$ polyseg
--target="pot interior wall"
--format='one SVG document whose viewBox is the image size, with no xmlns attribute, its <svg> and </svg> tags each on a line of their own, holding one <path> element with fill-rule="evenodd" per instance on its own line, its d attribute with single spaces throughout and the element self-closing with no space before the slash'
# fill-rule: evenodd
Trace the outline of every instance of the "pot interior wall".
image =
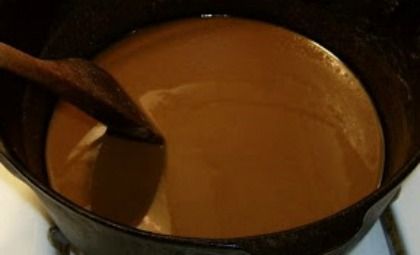
<svg viewBox="0 0 420 255">
<path fill-rule="evenodd" d="M 297 1 L 259 0 L 233 1 L 179 0 L 146 1 L 126 0 L 67 1 L 50 12 L 55 14 L 57 9 L 60 15 L 48 23 L 51 29 L 50 35 L 44 47 L 43 56 L 48 58 L 79 57 L 90 58 L 113 42 L 121 38 L 134 29 L 156 23 L 184 17 L 198 17 L 202 13 L 226 14 L 268 21 L 288 28 L 309 37 L 329 49 L 345 62 L 361 80 L 377 107 L 383 126 L 386 144 L 386 157 L 384 182 L 389 181 L 412 157 L 419 148 L 419 135 L 414 132 L 420 125 L 420 94 L 419 85 L 420 77 L 415 70 L 420 70 L 419 65 L 420 52 L 419 41 L 420 29 L 412 24 L 419 24 L 419 11 L 408 3 L 397 1 L 337 1 Z M 19 158 L 29 171 L 41 181 L 46 182 L 44 151 L 45 139 L 49 118 L 55 102 L 54 97 L 29 85 L 26 89 L 24 96 L 22 91 L 17 91 L 11 104 L 23 106 L 22 110 L 8 115 L 10 124 L 3 125 L 3 133 L 10 152 Z M 5 83 L 28 83 L 14 78 Z M 12 136 L 11 132 L 18 133 Z"/>
</svg>

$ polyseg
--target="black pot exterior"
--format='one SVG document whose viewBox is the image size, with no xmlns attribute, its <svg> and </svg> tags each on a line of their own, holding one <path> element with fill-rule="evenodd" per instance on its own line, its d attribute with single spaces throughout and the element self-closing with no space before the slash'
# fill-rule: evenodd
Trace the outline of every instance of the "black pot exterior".
<svg viewBox="0 0 420 255">
<path fill-rule="evenodd" d="M 34 189 L 42 200 L 54 221 L 71 242 L 87 254 L 175 254 L 179 255 L 246 254 L 264 255 L 279 254 L 339 254 L 351 248 L 369 229 L 397 194 L 402 180 L 413 170 L 419 160 L 420 132 L 415 133 L 416 129 L 420 130 L 420 50 L 420 8 L 415 2 L 390 0 L 380 1 L 356 1 L 262 0 L 229 1 L 183 0 L 118 0 L 62 1 L 44 1 L 18 8 L 16 3 L 25 1 L 0 1 L 0 12 L 21 12 L 23 7 L 26 15 L 16 19 L 16 15 L 0 16 L 0 23 L 19 26 L 23 19 L 26 23 L 10 34 L 10 28 L 0 26 L 0 40 L 5 41 L 34 53 L 43 48 L 42 56 L 51 58 L 70 57 L 91 57 L 135 28 L 184 17 L 197 17 L 201 14 L 226 14 L 262 20 L 284 26 L 312 38 L 336 54 L 357 74 L 371 96 L 379 112 L 384 130 L 386 145 L 385 175 L 381 188 L 358 203 L 326 219 L 288 231 L 246 238 L 215 240 L 179 238 L 152 234 L 116 224 L 96 216 L 76 206 L 49 189 L 45 172 L 44 147 L 46 130 L 55 99 L 46 93 L 32 88 L 29 83 L 12 76 L 1 73 L 0 82 L 11 84 L 10 89 L 0 94 L 0 126 L 5 146 L 3 160 L 13 172 Z"/>
</svg>

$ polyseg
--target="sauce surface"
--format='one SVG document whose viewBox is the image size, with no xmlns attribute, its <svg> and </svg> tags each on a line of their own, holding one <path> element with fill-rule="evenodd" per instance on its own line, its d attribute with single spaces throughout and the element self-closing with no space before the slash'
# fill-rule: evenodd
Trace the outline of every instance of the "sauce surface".
<svg viewBox="0 0 420 255">
<path fill-rule="evenodd" d="M 376 189 L 380 182 L 383 159 L 383 141 L 381 127 L 374 107 L 359 81 L 339 59 L 313 41 L 280 27 L 260 22 L 234 18 L 211 18 L 182 20 L 140 30 L 100 54 L 96 59 L 97 63 L 112 74 L 161 131 L 166 140 L 165 147 L 154 146 L 122 141 L 108 136 L 104 137 L 105 127 L 67 103 L 59 102 L 51 121 L 47 144 L 47 164 L 52 187 L 70 200 L 105 217 L 146 230 L 180 236 L 218 238 L 246 236 L 285 230 L 324 218 L 356 202 Z"/>
</svg>

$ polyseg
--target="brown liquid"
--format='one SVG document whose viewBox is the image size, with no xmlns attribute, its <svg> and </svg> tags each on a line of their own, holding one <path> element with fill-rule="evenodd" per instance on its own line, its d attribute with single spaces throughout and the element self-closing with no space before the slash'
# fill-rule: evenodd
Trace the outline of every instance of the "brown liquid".
<svg viewBox="0 0 420 255">
<path fill-rule="evenodd" d="M 357 79 L 337 58 L 314 42 L 282 28 L 260 22 L 231 18 L 184 20 L 141 30 L 107 50 L 97 58 L 97 62 L 114 76 L 129 94 L 147 113 L 163 133 L 167 143 L 165 148 L 126 143 L 108 137 L 95 166 L 104 128 L 70 105 L 61 102 L 54 113 L 49 132 L 47 152 L 49 175 L 53 188 L 76 203 L 106 217 L 150 231 L 192 237 L 237 237 L 285 230 L 326 217 L 354 203 L 377 188 L 379 184 L 383 159 L 383 143 L 380 125 L 373 105 Z"/>
</svg>

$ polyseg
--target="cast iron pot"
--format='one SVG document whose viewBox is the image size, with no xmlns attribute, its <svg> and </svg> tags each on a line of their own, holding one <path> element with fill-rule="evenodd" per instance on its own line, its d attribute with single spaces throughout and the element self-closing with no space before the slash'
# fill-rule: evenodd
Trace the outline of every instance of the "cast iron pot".
<svg viewBox="0 0 420 255">
<path fill-rule="evenodd" d="M 274 254 L 340 254 L 351 248 L 368 230 L 397 195 L 402 181 L 415 167 L 419 161 L 420 138 L 420 8 L 415 2 L 390 0 L 384 1 L 363 0 L 359 1 L 259 0 L 226 1 L 186 0 L 108 0 L 36 1 L 0 0 L 0 40 L 35 54 L 50 58 L 75 57 L 90 58 L 113 42 L 123 37 L 134 29 L 152 24 L 185 17 L 198 17 L 202 14 L 225 14 L 262 20 L 283 26 L 314 39 L 340 57 L 359 77 L 372 98 L 379 113 L 383 127 L 386 145 L 386 158 L 383 181 L 380 188 L 360 201 L 325 219 L 287 231 L 243 238 L 227 239 L 201 239 L 183 238 L 155 234 L 120 225 L 97 216 L 73 204 L 49 188 L 45 170 L 44 148 L 47 126 L 56 98 L 45 92 L 34 88 L 29 82 L 5 73 L 0 73 L 1 84 L 0 103 L 0 124 L 3 143 L 0 159 L 14 174 L 26 182 L 40 197 L 53 220 L 72 244 L 89 255 L 116 254 L 172 254 L 176 255 L 245 254 L 269 255 Z"/>
</svg>

